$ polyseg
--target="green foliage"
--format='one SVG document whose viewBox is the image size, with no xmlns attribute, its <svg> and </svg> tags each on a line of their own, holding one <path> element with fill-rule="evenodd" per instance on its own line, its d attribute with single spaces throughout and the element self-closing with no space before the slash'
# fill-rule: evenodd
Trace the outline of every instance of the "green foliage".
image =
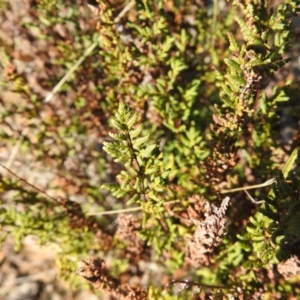
<svg viewBox="0 0 300 300">
<path fill-rule="evenodd" d="M 104 150 L 113 157 L 115 158 L 115 162 L 122 162 L 126 168 L 117 177 L 121 183 L 120 186 L 106 184 L 102 186 L 112 192 L 115 197 L 120 198 L 128 195 L 132 198 L 128 202 L 144 203 L 149 202 L 155 205 L 159 200 L 157 193 L 162 192 L 162 187 L 168 175 L 168 171 L 162 170 L 162 157 L 159 152 L 159 144 L 154 144 L 146 145 L 150 138 L 150 134 L 141 135 L 143 128 L 142 124 L 136 125 L 138 118 L 138 114 L 130 111 L 121 103 L 115 116 L 112 120 L 112 124 L 120 132 L 116 133 L 111 132 L 108 134 L 118 142 L 104 142 Z M 150 206 L 145 206 L 145 210 L 150 209 Z M 153 205 L 152 210 L 156 207 Z"/>
<path fill-rule="evenodd" d="M 241 265 L 249 272 L 263 268 L 273 264 L 277 265 L 281 261 L 286 260 L 296 253 L 288 246 L 298 241 L 300 237 L 299 232 L 296 228 L 299 224 L 299 214 L 296 208 L 299 204 L 298 194 L 299 184 L 299 158 L 300 152 L 297 148 L 293 153 L 283 170 L 277 177 L 272 189 L 269 193 L 264 202 L 254 216 L 249 218 L 249 223 L 243 232 L 237 236 L 239 240 L 230 247 L 225 249 L 215 261 L 220 261 L 219 270 L 215 271 L 221 276 L 224 276 L 224 271 L 229 268 L 232 269 Z M 235 280 L 235 284 L 239 283 L 252 295 L 256 289 L 259 273 L 255 272 L 250 276 L 249 274 L 241 276 L 240 280 Z M 287 291 L 291 288 L 281 283 L 271 289 L 276 291 L 280 290 Z M 262 287 L 265 291 L 271 288 L 266 286 Z"/>
<path fill-rule="evenodd" d="M 276 146 L 276 140 L 272 129 L 277 119 L 276 111 L 279 102 L 287 101 L 286 88 L 289 84 L 282 88 L 274 88 L 273 95 L 269 97 L 258 91 L 262 89 L 263 81 L 286 63 L 287 61 L 282 55 L 291 37 L 291 11 L 297 12 L 297 5 L 295 1 L 289 1 L 284 4 L 279 5 L 277 9 L 268 7 L 268 3 L 261 1 L 245 2 L 236 0 L 235 4 L 243 11 L 243 17 L 236 17 L 243 38 L 241 44 L 229 31 L 227 34 L 230 44 L 229 48 L 231 52 L 230 57 L 223 59 L 227 66 L 227 71 L 220 83 L 221 89 L 220 94 L 222 101 L 222 106 L 217 108 L 216 129 L 215 134 L 222 140 L 230 139 L 230 143 L 226 150 L 234 156 L 235 151 L 232 147 L 234 142 L 242 146 L 244 151 L 249 151 L 253 148 L 255 155 L 246 155 L 252 159 L 249 163 L 252 169 L 258 166 L 272 164 L 269 160 L 269 149 Z M 223 164 L 234 164 L 229 160 L 220 156 L 218 167 Z M 219 153 L 213 153 L 213 161 L 218 158 Z M 248 122 L 254 122 L 253 126 L 247 128 Z M 268 125 L 263 126 L 261 120 L 265 120 Z M 223 124 L 227 124 L 225 130 Z"/>
<path fill-rule="evenodd" d="M 183 255 L 182 251 L 175 251 L 175 243 L 178 243 L 179 230 L 185 231 L 184 227 L 174 226 L 165 212 L 165 208 L 166 200 L 169 198 L 167 180 L 169 171 L 164 168 L 162 155 L 160 152 L 158 143 L 152 144 L 147 143 L 150 139 L 150 134 L 143 135 L 143 128 L 142 124 L 138 124 L 139 115 L 131 111 L 122 103 L 120 103 L 118 110 L 111 122 L 118 132 L 108 134 L 117 142 L 104 142 L 104 150 L 113 157 L 115 158 L 115 162 L 122 162 L 125 167 L 117 177 L 119 184 L 105 184 L 101 187 L 107 189 L 117 198 L 128 198 L 127 204 L 131 204 L 135 203 L 140 205 L 144 214 L 143 221 L 143 228 L 140 233 L 141 238 L 146 241 L 149 246 L 151 245 L 155 247 L 157 256 L 161 255 L 163 251 L 173 251 L 174 258 L 168 263 L 172 269 L 178 267 L 183 261 Z M 163 219 L 165 224 L 160 223 Z"/>
<path fill-rule="evenodd" d="M 284 167 L 288 155 L 299 141 L 297 137 L 287 145 L 277 127 L 282 125 L 280 115 L 295 116 L 286 107 L 298 99 L 289 92 L 298 82 L 290 80 L 280 84 L 275 75 L 288 61 L 286 55 L 292 40 L 291 19 L 300 11 L 297 1 L 289 0 L 271 8 L 268 1 L 233 1 L 220 8 L 216 0 L 213 5 L 192 1 L 151 1 L 129 1 L 101 1 L 95 16 L 82 17 L 83 8 L 58 1 L 41 1 L 21 23 L 25 31 L 37 45 L 29 59 L 36 65 L 34 82 L 14 57 L 22 57 L 20 49 L 15 48 L 18 37 L 1 43 L 1 66 L 4 72 L 0 80 L 1 93 L 11 92 L 19 98 L 5 102 L 0 115 L 0 140 L 9 150 L 17 144 L 21 159 L 42 162 L 43 169 L 54 173 L 59 185 L 50 184 L 50 188 L 64 191 L 62 199 L 55 199 L 23 182 L 12 181 L 6 173 L 1 178 L 0 239 L 3 243 L 9 234 L 14 235 L 16 248 L 21 250 L 23 238 L 30 234 L 37 236 L 42 245 L 54 244 L 62 277 L 78 288 L 81 279 L 75 273 L 79 259 L 90 254 L 110 258 L 114 276 L 128 273 L 140 279 L 149 277 L 148 299 L 190 299 L 209 295 L 216 299 L 231 299 L 235 297 L 276 299 L 278 293 L 283 300 L 291 293 L 297 294 L 298 285 L 272 273 L 267 280 L 262 280 L 266 270 L 274 269 L 297 254 L 300 237 L 299 200 L 300 152 L 296 149 Z M 221 203 L 222 189 L 257 184 L 276 176 L 270 192 L 266 195 L 255 192 L 255 196 L 266 201 L 258 207 L 251 204 L 244 194 L 233 193 L 227 211 L 228 233 L 216 249 L 208 249 L 201 254 L 208 257 L 206 265 L 197 265 L 188 251 L 191 240 L 195 240 L 198 224 L 208 219 L 207 207 L 209 202 Z M 96 40 L 98 45 L 50 102 L 43 102 L 48 92 Z M 127 209 L 127 205 L 139 213 L 127 217 L 112 215 L 107 211 Z M 165 278 L 175 285 L 164 292 L 161 278 Z M 102 213 L 102 217 L 91 217 L 89 212 Z M 205 235 L 212 238 L 221 227 Z M 150 265 L 158 273 L 149 276 Z M 96 20 L 97 29 L 88 25 Z M 181 278 L 175 281 L 175 271 Z"/>
</svg>

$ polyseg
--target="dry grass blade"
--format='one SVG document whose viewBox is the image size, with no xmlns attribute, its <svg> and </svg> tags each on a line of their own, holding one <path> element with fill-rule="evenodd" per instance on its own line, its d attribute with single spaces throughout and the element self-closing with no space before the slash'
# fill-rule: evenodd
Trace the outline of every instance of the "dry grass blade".
<svg viewBox="0 0 300 300">
<path fill-rule="evenodd" d="M 45 104 L 51 101 L 54 96 L 68 79 L 82 63 L 92 52 L 97 46 L 101 40 L 102 36 L 99 36 L 86 50 L 84 53 L 78 60 L 69 70 L 53 89 L 47 96 L 44 100 Z M 135 1 L 130 1 L 124 8 L 114 20 L 114 23 L 116 23 L 135 5 Z"/>
</svg>

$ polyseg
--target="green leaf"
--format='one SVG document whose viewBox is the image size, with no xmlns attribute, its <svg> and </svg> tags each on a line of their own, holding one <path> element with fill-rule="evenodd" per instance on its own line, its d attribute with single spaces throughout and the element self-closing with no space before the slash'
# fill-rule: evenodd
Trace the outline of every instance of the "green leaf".
<svg viewBox="0 0 300 300">
<path fill-rule="evenodd" d="M 287 179 L 288 174 L 292 169 L 295 161 L 297 157 L 299 154 L 300 148 L 295 148 L 292 153 L 288 160 L 283 168 L 282 172 L 285 179 L 286 177 Z"/>
<path fill-rule="evenodd" d="M 127 121 L 127 126 L 129 130 L 135 125 L 137 120 L 138 120 L 139 115 L 137 113 L 133 113 L 129 119 Z"/>
<path fill-rule="evenodd" d="M 123 133 L 115 133 L 109 132 L 109 136 L 110 136 L 116 140 L 121 141 L 126 141 L 127 135 Z M 108 142 L 104 142 L 106 143 L 106 147 L 109 147 L 107 143 Z"/>
<path fill-rule="evenodd" d="M 235 61 L 231 59 L 225 58 L 224 61 L 226 64 L 228 66 L 234 70 L 238 73 L 241 73 L 241 65 L 236 62 Z"/>
<path fill-rule="evenodd" d="M 136 149 L 140 149 L 142 145 L 144 145 L 149 139 L 150 135 L 148 134 L 143 137 L 137 138 L 132 141 L 133 147 Z"/>
<path fill-rule="evenodd" d="M 130 137 L 133 139 L 137 138 L 141 133 L 143 129 L 143 125 L 141 124 L 139 125 L 134 129 L 130 130 Z"/>
<path fill-rule="evenodd" d="M 140 151 L 140 156 L 143 157 L 150 157 L 152 154 L 153 150 L 157 148 L 157 146 L 158 145 L 155 144 L 151 145 L 144 149 Z"/>
<path fill-rule="evenodd" d="M 232 33 L 228 32 L 227 31 L 227 35 L 229 40 L 230 45 L 229 49 L 233 52 L 237 52 L 237 53 L 239 52 L 239 48 L 234 37 Z"/>
</svg>

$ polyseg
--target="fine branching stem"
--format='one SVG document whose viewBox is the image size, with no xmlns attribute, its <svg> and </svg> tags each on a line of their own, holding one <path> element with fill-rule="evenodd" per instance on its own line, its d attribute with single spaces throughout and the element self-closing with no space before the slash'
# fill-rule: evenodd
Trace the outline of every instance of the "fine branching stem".
<svg viewBox="0 0 300 300">
<path fill-rule="evenodd" d="M 253 189 L 265 187 L 270 185 L 276 181 L 276 180 L 277 179 L 273 178 L 269 180 L 268 180 L 265 182 L 264 183 L 250 186 L 238 188 L 227 190 L 221 190 L 220 193 L 222 194 L 231 193 L 239 191 L 243 191 Z"/>
<path fill-rule="evenodd" d="M 137 206 L 139 207 L 136 207 L 125 209 L 112 210 L 108 211 L 98 212 L 90 212 L 86 214 L 89 216 L 96 216 L 107 215 L 118 214 L 125 213 L 129 213 L 142 210 L 143 208 L 141 206 Z M 173 201 L 168 201 L 164 203 L 164 205 L 168 205 L 181 202 L 179 201 L 181 200 L 171 200 Z"/>
<path fill-rule="evenodd" d="M 143 195 L 145 201 L 147 201 L 146 194 L 146 192 L 144 182 L 144 174 L 142 169 L 138 161 L 135 151 L 130 134 L 129 130 L 127 128 L 127 137 L 133 158 L 139 170 L 138 174 L 141 178 L 142 195 Z"/>
</svg>

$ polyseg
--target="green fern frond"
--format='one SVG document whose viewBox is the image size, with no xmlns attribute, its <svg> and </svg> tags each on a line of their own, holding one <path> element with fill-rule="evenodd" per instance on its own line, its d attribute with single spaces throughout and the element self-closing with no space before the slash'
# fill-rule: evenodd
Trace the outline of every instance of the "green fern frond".
<svg viewBox="0 0 300 300">
<path fill-rule="evenodd" d="M 117 177 L 120 181 L 119 185 L 105 184 L 101 186 L 111 191 L 114 196 L 119 197 L 129 196 L 131 204 L 133 200 L 137 202 L 144 201 L 152 201 L 149 193 L 152 189 L 153 185 L 161 184 L 165 181 L 162 161 L 158 144 L 149 144 L 150 134 L 143 133 L 143 126 L 137 122 L 139 118 L 138 114 L 131 111 L 124 103 L 120 103 L 114 118 L 112 119 L 112 123 L 118 131 L 117 133 L 109 133 L 110 136 L 116 140 L 116 142 L 105 142 L 103 149 L 114 158 L 116 162 L 123 162 L 126 169 L 122 171 Z"/>
</svg>

